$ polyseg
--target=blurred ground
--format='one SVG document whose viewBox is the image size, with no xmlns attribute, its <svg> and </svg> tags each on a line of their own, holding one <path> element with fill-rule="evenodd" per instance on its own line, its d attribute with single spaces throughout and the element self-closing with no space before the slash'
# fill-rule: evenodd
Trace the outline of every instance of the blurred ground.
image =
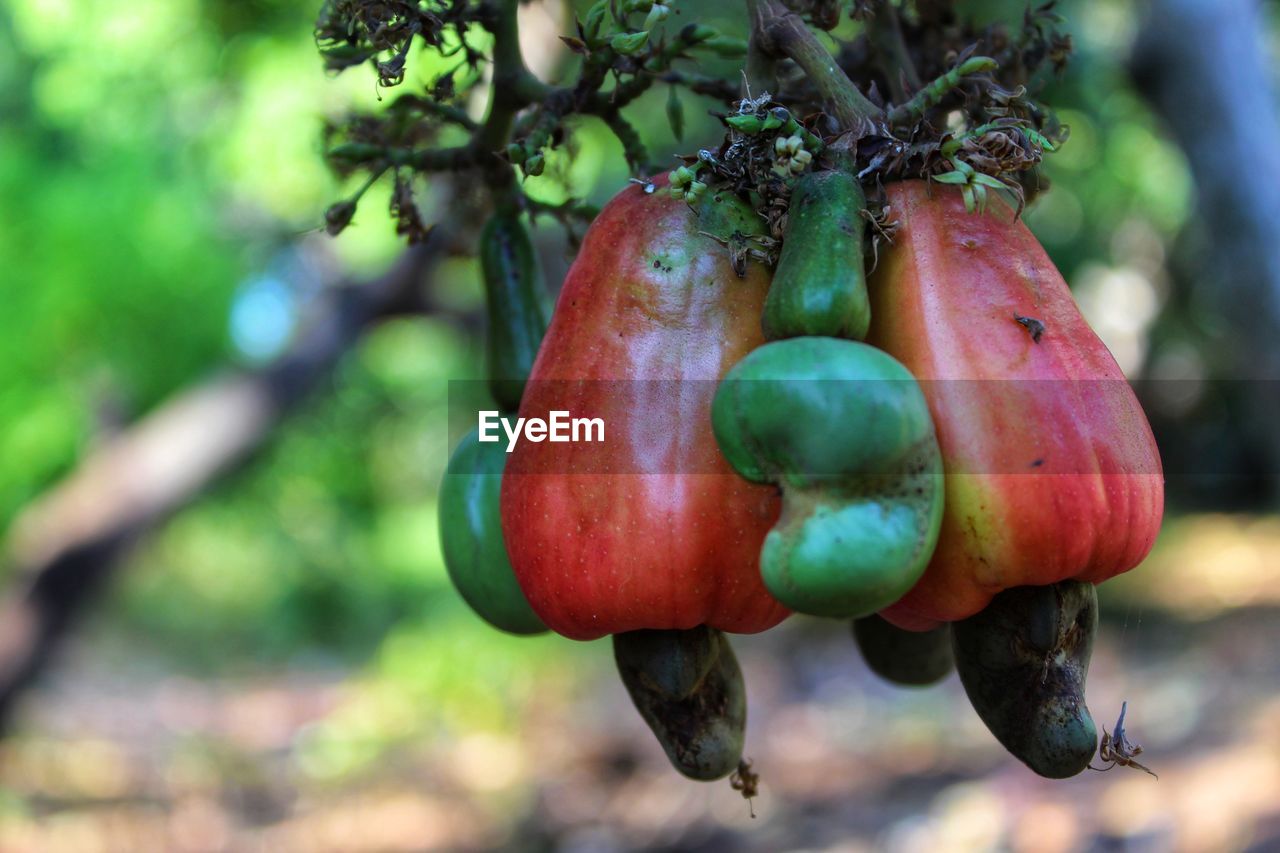
<svg viewBox="0 0 1280 853">
<path fill-rule="evenodd" d="M 450 714 L 396 685 L 406 677 L 385 661 L 357 672 L 323 664 L 207 680 L 176 678 L 157 653 L 99 621 L 76 642 L 62 667 L 24 703 L 16 733 L 0 749 L 0 851 L 185 850 L 679 850 L 1280 850 L 1280 557 L 1280 522 L 1209 515 L 1175 521 L 1144 568 L 1103 589 L 1103 621 L 1090 679 L 1089 703 L 1099 723 L 1111 728 L 1122 700 L 1129 700 L 1127 729 L 1160 780 L 1123 767 L 1058 783 L 1037 778 L 1001 751 L 969 708 L 956 677 L 927 690 L 900 690 L 879 682 L 860 662 L 843 625 L 794 618 L 774 632 L 737 641 L 750 693 L 748 752 L 763 780 L 755 816 L 726 782 L 703 785 L 682 780 L 669 767 L 610 670 L 606 644 L 572 645 L 549 637 L 531 642 L 550 653 L 500 676 L 489 686 L 511 706 L 492 713 L 484 701 L 464 701 Z M 444 654 L 465 673 L 467 645 L 406 644 L 405 656 Z M 424 630 L 469 635 L 474 627 L 445 624 Z M 477 678 L 499 671 L 477 660 Z"/>
</svg>

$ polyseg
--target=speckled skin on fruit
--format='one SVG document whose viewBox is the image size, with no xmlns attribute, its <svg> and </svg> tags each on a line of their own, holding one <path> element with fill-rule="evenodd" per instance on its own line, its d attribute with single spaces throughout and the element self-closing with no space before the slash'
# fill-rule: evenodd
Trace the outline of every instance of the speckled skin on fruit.
<svg viewBox="0 0 1280 853">
<path fill-rule="evenodd" d="M 737 660 L 726 637 L 720 632 L 704 627 L 683 631 L 638 631 L 614 635 L 615 659 L 620 675 L 636 707 L 655 734 L 675 769 L 690 778 L 706 782 L 726 776 L 736 770 L 742 757 L 747 708 L 745 686 Z"/>
<path fill-rule="evenodd" d="M 734 272 L 727 247 L 705 234 L 762 233 L 763 223 L 743 203 L 709 193 L 698 202 L 699 213 L 667 194 L 660 178 L 652 192 L 633 184 L 616 196 L 594 221 L 567 276 L 521 406 L 522 416 L 557 409 L 588 417 L 605 412 L 606 442 L 602 445 L 521 441 L 512 453 L 502 491 L 503 530 L 515 573 L 534 610 L 554 631 L 581 641 L 638 629 L 684 629 L 705 625 L 728 632 L 755 633 L 777 625 L 788 613 L 764 588 L 758 569 L 760 547 L 780 508 L 775 489 L 745 482 L 724 463 L 711 432 L 710 407 L 718 378 L 763 341 L 759 320 L 769 281 L 767 270 L 753 261 L 742 278 Z M 602 446 L 617 470 L 602 472 L 583 460 L 598 459 Z"/>
<path fill-rule="evenodd" d="M 932 413 L 947 475 L 945 509 L 938 545 L 922 580 L 900 601 L 883 611 L 886 620 L 919 631 L 976 614 L 1002 589 L 1074 579 L 1097 583 L 1137 566 L 1153 545 L 1163 512 L 1163 476 L 1158 451 L 1144 413 L 1111 354 L 1083 319 L 1064 281 L 1028 228 L 994 198 L 984 214 L 967 214 L 958 189 L 919 182 L 894 183 L 887 188 L 892 217 L 899 223 L 892 246 L 881 251 L 880 266 L 869 281 L 873 318 L 867 340 L 898 358 L 920 381 Z"/>
<path fill-rule="evenodd" d="M 981 613 L 952 625 L 956 668 L 973 707 L 1002 745 L 1039 775 L 1051 778 L 1065 778 L 1083 772 L 1097 749 L 1097 729 L 1085 704 L 1085 684 L 1097 622 L 1096 588 L 1088 582 L 1068 581 L 1046 586 L 1015 588 L 999 593 Z"/>
</svg>

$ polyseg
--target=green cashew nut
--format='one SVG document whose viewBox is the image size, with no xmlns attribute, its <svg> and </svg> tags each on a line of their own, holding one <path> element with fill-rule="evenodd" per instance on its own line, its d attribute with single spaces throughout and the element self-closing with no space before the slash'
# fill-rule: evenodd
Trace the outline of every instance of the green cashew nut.
<svg viewBox="0 0 1280 853">
<path fill-rule="evenodd" d="M 930 414 L 920 387 L 905 367 L 887 354 L 863 343 L 824 337 L 802 337 L 769 343 L 749 354 L 723 378 L 713 403 L 712 424 L 722 453 L 739 474 L 753 481 L 780 485 L 783 495 L 782 516 L 767 536 L 761 554 L 762 578 L 772 594 L 789 608 L 806 614 L 853 619 L 882 609 L 904 595 L 921 576 L 936 544 L 943 508 L 942 464 Z"/>
<path fill-rule="evenodd" d="M 488 342 L 488 369 L 492 393 L 501 410 L 515 411 L 548 323 L 549 307 L 536 256 L 528 233 L 515 211 L 501 210 L 493 215 L 482 231 L 479 243 L 479 257 L 485 286 L 489 325 Z"/>
<path fill-rule="evenodd" d="M 688 630 L 643 630 L 613 635 L 615 659 L 621 678 L 639 712 L 655 734 L 675 769 L 694 780 L 711 781 L 736 771 L 742 758 L 746 713 L 745 685 L 729 640 L 719 631 L 702 626 Z"/>
<path fill-rule="evenodd" d="M 931 630 L 918 632 L 898 628 L 878 615 L 873 614 L 853 621 L 853 634 L 859 649 L 870 669 L 885 680 L 904 686 L 928 686 L 945 678 L 954 668 L 950 627 L 945 624 Z"/>
<path fill-rule="evenodd" d="M 974 709 L 1004 747 L 1042 777 L 1065 778 L 1083 772 L 1097 749 L 1096 727 L 1084 702 L 1084 688 L 1097 624 L 1097 597 L 1093 584 L 1067 580 L 1050 586 L 1012 588 L 997 595 L 981 613 L 951 624 L 957 671 Z"/>
<path fill-rule="evenodd" d="M 439 491 L 439 529 L 445 565 L 452 582 L 474 611 L 493 626 L 507 632 L 524 635 L 545 632 L 547 628 L 532 610 L 516 580 L 503 540 L 499 503 L 501 480 L 507 455 L 501 442 L 480 443 L 477 430 L 473 430 L 460 443 L 452 455 Z"/>
<path fill-rule="evenodd" d="M 864 269 L 865 197 L 855 177 L 842 169 L 806 173 L 796 181 L 790 204 L 782 249 L 765 305 L 762 323 L 767 340 L 813 335 L 861 340 L 867 334 L 871 316 Z"/>
</svg>

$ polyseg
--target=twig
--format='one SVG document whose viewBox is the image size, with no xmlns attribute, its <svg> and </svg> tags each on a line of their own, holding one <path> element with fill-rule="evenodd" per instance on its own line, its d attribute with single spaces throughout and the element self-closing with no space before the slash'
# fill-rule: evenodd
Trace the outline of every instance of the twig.
<svg viewBox="0 0 1280 853">
<path fill-rule="evenodd" d="M 752 39 L 766 55 L 785 56 L 795 62 L 803 71 L 817 90 L 823 102 L 844 130 L 853 130 L 866 124 L 883 120 L 884 114 L 875 104 L 868 100 L 838 65 L 834 57 L 818 40 L 799 16 L 785 8 L 776 0 L 746 0 L 752 28 Z"/>
<path fill-rule="evenodd" d="M 889 114 L 889 120 L 892 125 L 900 125 L 909 124 L 918 120 L 930 109 L 938 104 L 946 94 L 957 87 L 965 78 L 976 74 L 994 71 L 998 68 L 997 61 L 988 57 L 979 56 L 969 58 L 959 65 L 940 76 L 918 91 L 909 101 L 892 109 Z"/>
</svg>

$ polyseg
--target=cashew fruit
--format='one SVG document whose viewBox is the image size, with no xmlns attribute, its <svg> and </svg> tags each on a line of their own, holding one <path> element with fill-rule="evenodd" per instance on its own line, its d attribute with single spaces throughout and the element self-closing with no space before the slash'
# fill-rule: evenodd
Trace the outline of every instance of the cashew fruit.
<svg viewBox="0 0 1280 853">
<path fill-rule="evenodd" d="M 534 634 L 547 631 L 546 627 L 530 607 L 517 582 L 508 557 L 502 534 L 499 501 L 501 482 L 507 454 L 501 444 L 480 442 L 474 429 L 461 441 L 451 457 L 439 491 L 439 525 L 441 546 L 446 569 L 453 584 L 475 612 L 496 628 L 515 634 Z"/>
<path fill-rule="evenodd" d="M 781 517 L 766 538 L 759 563 L 766 587 L 789 608 L 808 614 L 842 618 L 865 616 L 894 602 L 916 583 L 931 555 L 941 520 L 943 492 L 941 460 L 924 395 L 908 371 L 891 356 L 866 344 L 826 337 L 800 337 L 769 343 L 746 356 L 722 380 L 712 408 L 712 422 L 719 445 L 731 465 L 749 481 L 779 485 L 784 499 Z"/>
<path fill-rule="evenodd" d="M 788 613 L 766 590 L 758 571 L 760 547 L 780 511 L 776 490 L 738 478 L 721 456 L 712 433 L 710 411 L 717 380 L 736 362 L 763 342 L 759 319 L 770 278 L 765 267 L 742 258 L 742 277 L 735 269 L 735 256 L 751 236 L 764 234 L 764 221 L 735 196 L 706 193 L 693 206 L 670 196 L 660 178 L 647 186 L 632 184 L 616 196 L 593 222 L 569 271 L 521 403 L 520 416 L 546 417 L 554 409 L 605 420 L 604 443 L 519 442 L 509 457 L 501 498 L 503 529 L 515 574 L 533 609 L 553 631 L 580 640 L 645 629 L 666 630 L 706 627 L 747 634 L 771 628 Z"/>
<path fill-rule="evenodd" d="M 1070 579 L 1097 583 L 1137 566 L 1153 545 L 1163 512 L 1163 478 L 1159 454 L 1145 415 L 1113 357 L 1083 319 L 1063 279 L 1033 235 L 1008 206 L 993 198 L 984 214 L 968 214 L 958 188 L 908 180 L 886 187 L 890 209 L 899 226 L 869 283 L 873 315 L 867 341 L 896 357 L 920 382 L 931 411 L 946 472 L 945 510 L 936 550 L 919 584 L 882 614 L 900 627 L 920 630 L 975 615 L 1002 590 L 1023 586 L 1043 586 Z"/>
</svg>

